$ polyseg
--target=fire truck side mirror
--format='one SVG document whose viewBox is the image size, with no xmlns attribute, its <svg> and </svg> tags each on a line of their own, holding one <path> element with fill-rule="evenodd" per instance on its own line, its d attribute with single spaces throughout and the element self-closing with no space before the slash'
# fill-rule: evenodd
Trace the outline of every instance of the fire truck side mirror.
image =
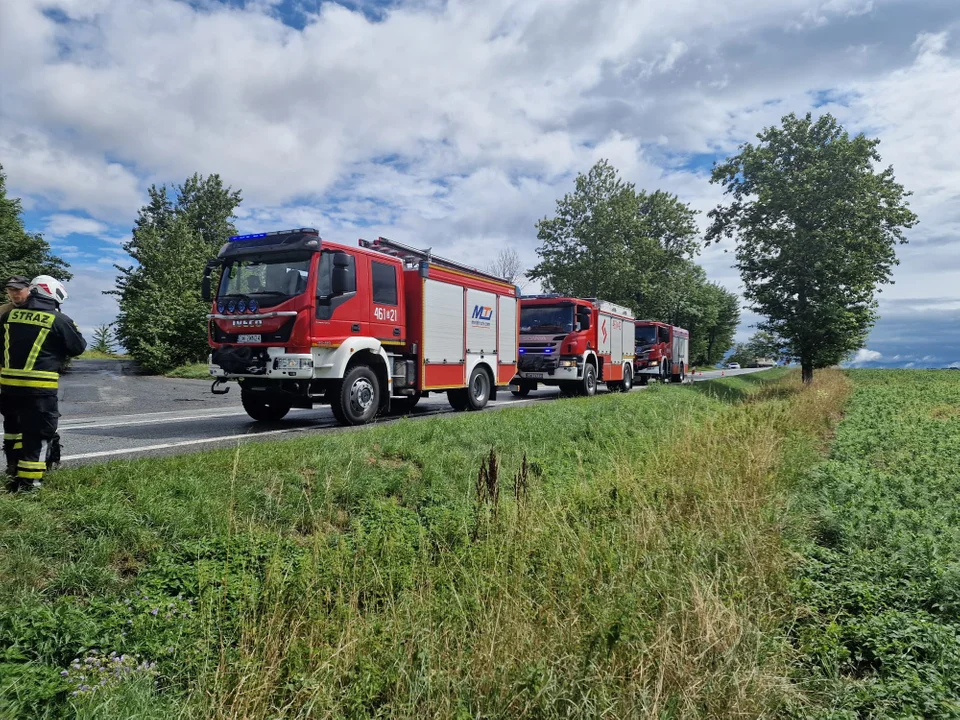
<svg viewBox="0 0 960 720">
<path fill-rule="evenodd" d="M 218 264 L 215 260 L 207 261 L 204 271 L 201 283 L 201 296 L 203 300 L 209 302 L 212 296 L 211 291 L 211 281 L 210 276 L 213 269 Z"/>
<path fill-rule="evenodd" d="M 577 318 L 580 325 L 580 330 L 589 330 L 591 326 L 591 315 L 589 310 L 577 311 Z"/>
<path fill-rule="evenodd" d="M 350 256 L 346 253 L 338 251 L 334 253 L 333 260 L 333 266 L 331 283 L 332 295 L 337 296 L 342 295 L 348 292 Z"/>
</svg>

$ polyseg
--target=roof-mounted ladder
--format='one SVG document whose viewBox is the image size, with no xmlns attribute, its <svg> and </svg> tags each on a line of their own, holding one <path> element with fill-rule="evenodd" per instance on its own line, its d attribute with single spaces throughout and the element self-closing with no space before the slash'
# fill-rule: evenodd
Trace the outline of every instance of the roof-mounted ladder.
<svg viewBox="0 0 960 720">
<path fill-rule="evenodd" d="M 406 265 L 410 267 L 416 267 L 423 262 L 461 272 L 465 272 L 510 285 L 509 281 L 473 267 L 440 257 L 432 254 L 430 249 L 422 250 L 393 241 L 379 236 L 375 241 L 359 239 L 360 247 L 379 252 L 400 259 Z"/>
</svg>

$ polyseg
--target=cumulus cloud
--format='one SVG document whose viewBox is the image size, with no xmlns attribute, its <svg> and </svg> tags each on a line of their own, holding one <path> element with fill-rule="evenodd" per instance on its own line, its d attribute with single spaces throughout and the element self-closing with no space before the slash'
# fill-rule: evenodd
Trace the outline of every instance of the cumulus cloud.
<svg viewBox="0 0 960 720">
<path fill-rule="evenodd" d="M 880 352 L 874 351 L 863 347 L 862 349 L 858 350 L 852 359 L 850 364 L 857 365 L 876 362 L 881 360 L 883 356 Z"/>
</svg>

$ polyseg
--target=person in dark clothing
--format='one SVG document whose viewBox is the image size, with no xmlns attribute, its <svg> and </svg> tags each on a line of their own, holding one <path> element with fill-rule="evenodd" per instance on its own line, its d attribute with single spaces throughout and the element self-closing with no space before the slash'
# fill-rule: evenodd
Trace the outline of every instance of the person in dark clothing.
<svg viewBox="0 0 960 720">
<path fill-rule="evenodd" d="M 87 346 L 75 323 L 58 309 L 67 296 L 62 284 L 51 276 L 38 276 L 30 284 L 30 296 L 22 306 L 12 309 L 0 319 L 0 340 L 3 346 L 3 359 L 0 368 L 0 412 L 3 416 L 7 473 L 13 476 L 12 469 L 16 469 L 12 489 L 29 490 L 39 488 L 49 463 L 57 458 L 58 392 L 59 371 L 68 359 L 80 355 Z M 22 435 L 21 449 L 16 450 L 12 442 L 8 448 L 6 438 Z"/>
</svg>

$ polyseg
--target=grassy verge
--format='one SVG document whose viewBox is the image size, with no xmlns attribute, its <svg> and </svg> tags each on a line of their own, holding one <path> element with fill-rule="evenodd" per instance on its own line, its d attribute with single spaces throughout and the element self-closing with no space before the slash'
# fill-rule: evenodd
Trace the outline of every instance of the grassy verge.
<svg viewBox="0 0 960 720">
<path fill-rule="evenodd" d="M 846 396 L 848 382 L 840 373 L 820 373 L 817 388 L 802 390 L 794 377 L 774 372 L 709 383 L 427 420 L 176 458 L 122 462 L 61 472 L 41 495 L 0 499 L 0 649 L 0 714 L 36 717 L 306 718 L 311 717 L 755 717 L 775 711 L 788 689 L 789 649 L 778 631 L 785 622 L 789 556 L 780 539 L 786 503 L 779 478 L 802 473 Z"/>
<path fill-rule="evenodd" d="M 165 374 L 165 377 L 187 379 L 212 379 L 209 370 L 209 364 L 205 363 L 193 363 L 181 366 L 174 369 Z"/>
<path fill-rule="evenodd" d="M 805 556 L 792 590 L 802 610 L 793 633 L 801 655 L 801 680 L 809 701 L 794 708 L 797 716 L 823 718 L 898 717 L 960 717 L 960 504 L 960 378 L 949 372 L 885 371 L 853 371 L 856 389 L 843 422 L 839 425 L 830 458 L 797 486 L 804 509 L 810 518 L 809 541 L 801 549 Z"/>
<path fill-rule="evenodd" d="M 84 360 L 122 360 L 127 359 L 128 356 L 111 353 L 107 353 L 91 350 L 87 350 L 75 359 Z"/>
</svg>

